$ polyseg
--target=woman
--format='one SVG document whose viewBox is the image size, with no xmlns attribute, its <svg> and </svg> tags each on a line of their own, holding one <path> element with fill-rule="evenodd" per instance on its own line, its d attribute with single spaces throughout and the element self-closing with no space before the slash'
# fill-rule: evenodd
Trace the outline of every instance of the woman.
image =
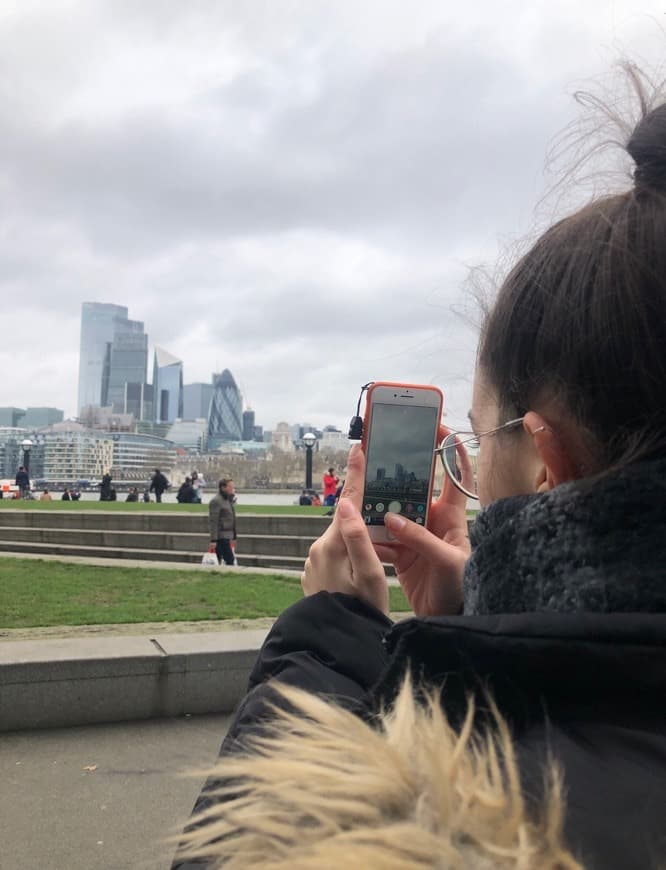
<svg viewBox="0 0 666 870">
<path fill-rule="evenodd" d="M 566 801 L 564 841 L 579 862 L 594 869 L 658 867 L 665 856 L 666 758 L 666 325 L 666 104 L 645 113 L 626 146 L 636 165 L 632 189 L 596 201 L 550 228 L 512 270 L 484 324 L 479 345 L 470 418 L 473 434 L 457 434 L 443 443 L 447 483 L 432 509 L 429 530 L 388 513 L 385 520 L 397 543 L 373 548 L 359 512 L 363 491 L 364 457 L 359 446 L 352 448 L 344 490 L 330 528 L 311 548 L 302 579 L 305 598 L 281 615 L 267 638 L 222 751 L 227 757 L 269 729 L 275 705 L 308 707 L 297 699 L 281 700 L 268 680 L 330 698 L 366 719 L 392 707 L 407 673 L 436 690 L 443 713 L 456 730 L 467 721 L 469 698 L 476 699 L 475 724 L 482 724 L 490 693 L 510 730 L 528 811 L 542 803 L 544 770 L 553 759 L 563 772 Z M 466 444 L 477 449 L 477 492 L 482 508 L 468 541 L 464 491 L 476 482 L 457 479 L 452 459 Z M 388 592 L 381 561 L 391 561 L 417 618 L 393 625 L 388 617 Z M 287 826 L 284 805 L 265 822 L 256 821 L 265 839 L 279 854 Z M 243 795 L 216 807 L 212 780 L 197 805 L 220 822 L 231 808 L 242 809 Z M 314 826 L 321 842 L 337 840 L 322 814 L 313 813 L 302 829 Z M 363 834 L 394 823 L 399 810 L 389 805 L 379 819 L 362 821 Z M 228 830 L 238 838 L 247 830 L 247 815 Z M 263 761 L 281 754 L 273 737 Z M 211 847 L 210 856 L 222 855 L 230 838 Z M 287 786 L 293 785 L 289 765 L 280 757 Z M 410 776 L 410 767 L 397 764 L 396 776 Z M 552 866 L 535 858 L 517 866 Z M 224 775 L 243 775 L 222 761 Z M 505 748 L 506 777 L 514 770 Z M 208 835 L 203 828 L 192 837 L 202 843 Z M 343 834 L 352 836 L 354 823 L 348 819 Z M 331 866 L 296 861 L 292 866 Z M 290 762 L 299 771 L 296 748 Z M 370 740 L 359 737 L 369 754 Z"/>
</svg>

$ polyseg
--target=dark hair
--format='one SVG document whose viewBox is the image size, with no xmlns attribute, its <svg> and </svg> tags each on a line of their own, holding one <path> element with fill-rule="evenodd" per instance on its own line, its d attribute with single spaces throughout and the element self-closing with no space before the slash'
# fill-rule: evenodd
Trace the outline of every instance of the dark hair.
<svg viewBox="0 0 666 870">
<path fill-rule="evenodd" d="M 622 194 L 600 198 L 550 228 L 512 270 L 483 326 L 478 355 L 479 368 L 497 393 L 502 421 L 521 415 L 541 402 L 555 401 L 588 433 L 590 450 L 603 468 L 666 452 L 666 210 L 666 103 L 649 112 L 643 100 L 644 113 L 625 147 L 636 163 L 633 188 Z"/>
<path fill-rule="evenodd" d="M 219 492 L 222 493 L 225 487 L 231 482 L 233 482 L 233 478 L 222 478 L 224 479 L 220 479 L 218 484 Z"/>
</svg>

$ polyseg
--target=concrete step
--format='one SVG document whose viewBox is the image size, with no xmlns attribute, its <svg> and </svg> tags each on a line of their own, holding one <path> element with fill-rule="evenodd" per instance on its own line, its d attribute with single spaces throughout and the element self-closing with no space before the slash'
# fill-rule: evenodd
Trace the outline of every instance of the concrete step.
<svg viewBox="0 0 666 870">
<path fill-rule="evenodd" d="M 112 547 L 46 543 L 30 541 L 21 541 L 1 540 L 0 545 L 0 552 L 69 556 L 96 558 L 112 558 L 121 562 L 125 560 L 140 560 L 158 562 L 172 562 L 199 563 L 204 551 L 201 547 L 197 552 L 177 550 L 129 549 L 118 549 Z M 299 571 L 303 569 L 304 557 L 284 555 L 238 553 L 238 563 L 244 567 L 280 568 Z"/>
<path fill-rule="evenodd" d="M 208 534 L 208 515 L 205 506 L 200 513 L 193 513 L 132 511 L 112 512 L 92 510 L 85 511 L 75 510 L 32 510 L 8 509 L 0 510 L 0 523 L 3 527 L 75 529 L 110 531 L 121 531 L 127 529 L 135 531 L 177 533 Z M 256 514 L 237 514 L 238 534 L 303 535 L 315 538 L 320 536 L 330 524 L 331 518 L 323 516 Z"/>
<path fill-rule="evenodd" d="M 176 715 L 231 711 L 246 692 L 247 680 L 267 630 L 225 631 L 192 635 L 158 633 L 151 637 L 105 637 L 0 642 L 0 693 L 4 702 L 0 707 L 0 732 L 31 728 L 58 727 Z"/>
<path fill-rule="evenodd" d="M 147 532 L 130 530 L 112 531 L 61 528 L 15 527 L 0 526 L 0 541 L 23 542 L 56 545 L 75 545 L 114 548 L 119 551 L 132 551 L 139 549 L 169 552 L 174 550 L 202 554 L 208 542 L 208 535 L 205 530 L 194 533 Z M 316 538 L 292 535 L 241 534 L 243 553 L 305 557 Z"/>
</svg>

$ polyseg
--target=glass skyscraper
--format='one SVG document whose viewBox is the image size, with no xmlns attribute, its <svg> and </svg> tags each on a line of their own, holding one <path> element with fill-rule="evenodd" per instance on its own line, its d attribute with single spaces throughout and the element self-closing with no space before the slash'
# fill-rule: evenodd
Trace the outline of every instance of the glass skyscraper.
<svg viewBox="0 0 666 870">
<path fill-rule="evenodd" d="M 109 349 L 114 337 L 116 318 L 127 320 L 128 308 L 113 304 L 90 302 L 84 302 L 82 306 L 81 323 L 78 396 L 78 413 L 86 406 L 102 406 L 102 385 L 106 363 L 108 377 Z"/>
<path fill-rule="evenodd" d="M 79 415 L 85 407 L 112 406 L 114 413 L 125 413 L 127 406 L 127 385 L 144 385 L 146 381 L 148 346 L 148 339 L 142 322 L 129 320 L 127 307 L 113 304 L 84 302 L 82 306 L 78 399 Z"/>
<path fill-rule="evenodd" d="M 213 394 L 214 388 L 212 383 L 193 383 L 184 385 L 183 392 L 184 399 L 183 408 L 183 420 L 208 419 L 210 404 Z"/>
<path fill-rule="evenodd" d="M 209 446 L 218 444 L 223 441 L 234 441 L 242 439 L 243 432 L 242 409 L 242 397 L 239 389 L 230 371 L 226 368 L 222 373 L 213 375 L 214 392 L 210 407 L 208 422 Z"/>
<path fill-rule="evenodd" d="M 255 420 L 255 414 L 252 409 L 248 409 L 242 413 L 242 437 L 244 441 L 250 441 L 254 440 Z"/>
<path fill-rule="evenodd" d="M 102 406 L 112 406 L 114 413 L 124 413 L 126 409 L 127 393 L 127 385 L 133 385 L 140 388 L 146 381 L 148 350 L 148 337 L 144 332 L 144 322 L 130 320 L 126 318 L 116 318 L 114 322 L 114 335 L 107 354 L 108 367 L 103 376 Z"/>
<path fill-rule="evenodd" d="M 183 362 L 162 348 L 155 347 L 153 375 L 153 392 L 155 423 L 171 423 L 183 417 Z"/>
</svg>

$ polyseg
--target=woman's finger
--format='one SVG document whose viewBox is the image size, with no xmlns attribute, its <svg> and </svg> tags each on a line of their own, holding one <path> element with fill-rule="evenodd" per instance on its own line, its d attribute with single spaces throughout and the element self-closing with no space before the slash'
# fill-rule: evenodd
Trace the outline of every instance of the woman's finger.
<svg viewBox="0 0 666 870">
<path fill-rule="evenodd" d="M 384 520 L 386 526 L 397 541 L 420 555 L 429 563 L 441 565 L 449 559 L 453 561 L 458 561 L 460 557 L 458 548 L 446 543 L 434 534 L 423 527 L 407 520 L 398 514 L 386 513 Z"/>
<path fill-rule="evenodd" d="M 354 444 L 351 449 L 348 457 L 345 481 L 338 505 L 338 509 L 344 499 L 350 499 L 355 507 L 360 511 L 362 503 L 365 485 L 365 457 L 362 448 L 360 444 Z"/>
<path fill-rule="evenodd" d="M 388 612 L 388 593 L 384 569 L 375 551 L 364 522 L 359 512 L 355 507 L 351 499 L 338 504 L 339 529 L 346 546 L 351 565 L 354 584 L 357 588 L 360 596 L 369 601 L 384 612 Z"/>
</svg>

